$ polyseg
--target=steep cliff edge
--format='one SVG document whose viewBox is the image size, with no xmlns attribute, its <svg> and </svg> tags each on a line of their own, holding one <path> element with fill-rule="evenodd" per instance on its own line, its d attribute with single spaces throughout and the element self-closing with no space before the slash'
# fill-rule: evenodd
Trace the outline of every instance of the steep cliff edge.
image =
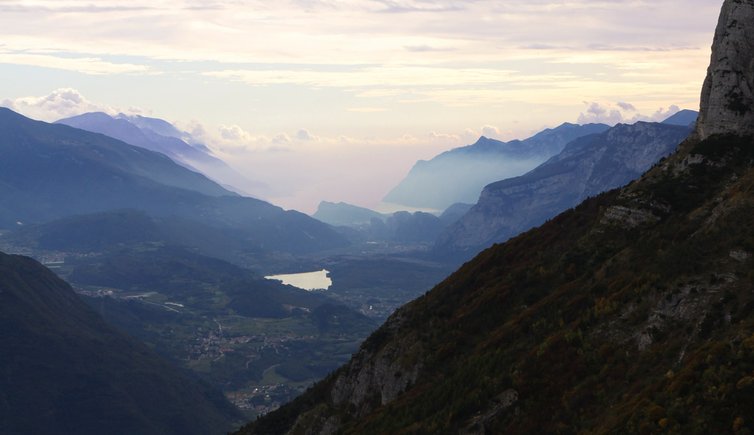
<svg viewBox="0 0 754 435">
<path fill-rule="evenodd" d="M 729 133 L 746 134 L 754 133 L 754 55 L 754 0 L 726 0 L 723 4 L 722 10 L 714 38 L 711 61 L 703 87 L 701 97 L 701 109 L 697 126 L 697 133 L 700 139 L 705 139 L 712 135 Z"/>
<path fill-rule="evenodd" d="M 722 130 L 717 120 L 707 118 L 697 127 L 707 135 L 684 142 L 675 153 L 630 186 L 599 195 L 539 227 L 485 251 L 423 297 L 398 310 L 364 345 L 352 361 L 289 405 L 247 426 L 241 433 L 347 434 L 424 433 L 492 434 L 577 433 L 752 433 L 754 426 L 754 302 L 754 226 L 754 139 L 748 126 L 729 125 Z M 754 27 L 746 8 L 751 2 L 725 0 L 721 23 L 741 22 L 749 33 Z M 709 113 L 709 103 L 719 97 L 713 90 L 702 106 L 702 113 Z M 754 62 L 750 52 L 738 54 L 743 62 Z M 717 53 L 724 38 L 717 38 L 713 51 Z"/>
</svg>

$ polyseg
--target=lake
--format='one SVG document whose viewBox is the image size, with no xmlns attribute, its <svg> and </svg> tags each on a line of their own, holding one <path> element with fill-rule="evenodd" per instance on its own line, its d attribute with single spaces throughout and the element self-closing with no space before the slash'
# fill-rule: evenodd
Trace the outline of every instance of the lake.
<svg viewBox="0 0 754 435">
<path fill-rule="evenodd" d="M 307 291 L 322 290 L 327 290 L 332 284 L 332 280 L 328 275 L 330 272 L 324 269 L 319 271 L 291 274 L 285 274 L 268 276 L 264 277 L 267 279 L 280 281 L 284 284 L 293 286 Z"/>
</svg>

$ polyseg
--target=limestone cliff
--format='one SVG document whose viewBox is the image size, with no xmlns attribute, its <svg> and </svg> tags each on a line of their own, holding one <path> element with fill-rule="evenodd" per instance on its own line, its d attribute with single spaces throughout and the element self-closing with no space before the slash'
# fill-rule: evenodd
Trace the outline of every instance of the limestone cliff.
<svg viewBox="0 0 754 435">
<path fill-rule="evenodd" d="M 702 91 L 700 116 L 697 125 L 697 134 L 700 139 L 705 139 L 712 135 L 729 133 L 746 134 L 754 133 L 754 58 L 754 0 L 725 0 L 722 9 L 714 39 L 710 64 Z"/>
</svg>

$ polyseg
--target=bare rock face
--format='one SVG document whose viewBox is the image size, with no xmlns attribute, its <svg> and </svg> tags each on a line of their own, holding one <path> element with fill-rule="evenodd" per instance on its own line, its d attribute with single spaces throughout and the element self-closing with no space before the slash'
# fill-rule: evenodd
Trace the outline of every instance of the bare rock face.
<svg viewBox="0 0 754 435">
<path fill-rule="evenodd" d="M 754 0 L 724 0 L 713 43 L 711 61 L 701 95 L 701 108 L 696 132 L 700 140 L 712 135 L 731 133 L 742 135 L 754 134 Z"/>
<path fill-rule="evenodd" d="M 398 332 L 404 326 L 400 311 L 388 320 L 383 327 L 384 333 L 390 335 L 392 339 L 378 349 L 370 349 L 362 348 L 353 358 L 346 367 L 344 375 L 337 379 L 331 391 L 333 403 L 340 407 L 346 406 L 354 410 L 357 417 L 362 417 L 378 406 L 390 403 L 416 381 L 423 365 L 418 357 L 423 354 L 420 341 L 411 334 L 398 336 Z"/>
</svg>

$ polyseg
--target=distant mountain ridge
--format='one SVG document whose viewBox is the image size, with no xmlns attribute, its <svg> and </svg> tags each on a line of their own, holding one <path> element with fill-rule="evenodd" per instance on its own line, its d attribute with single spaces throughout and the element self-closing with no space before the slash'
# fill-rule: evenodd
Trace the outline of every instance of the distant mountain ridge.
<svg viewBox="0 0 754 435">
<path fill-rule="evenodd" d="M 318 206 L 317 211 L 311 216 L 325 223 L 335 226 L 357 226 L 370 224 L 372 219 L 385 219 L 387 216 L 367 208 L 357 206 L 342 202 L 336 203 L 322 201 Z"/>
<path fill-rule="evenodd" d="M 195 171 L 200 171 L 217 181 L 232 186 L 230 190 L 253 187 L 262 187 L 262 183 L 255 183 L 247 179 L 214 155 L 211 150 L 204 145 L 196 143 L 188 134 L 180 131 L 176 127 L 164 120 L 137 115 L 131 116 L 123 114 L 112 116 L 102 112 L 91 112 L 55 121 L 55 123 L 66 125 L 88 131 L 103 134 L 130 144 L 164 154 L 183 166 Z"/>
<path fill-rule="evenodd" d="M 444 229 L 460 219 L 473 205 L 458 203 L 452 205 L 439 217 L 431 213 L 400 211 L 389 214 L 382 214 L 369 209 L 345 203 L 333 203 L 322 201 L 313 217 L 331 225 L 339 226 L 341 231 L 357 240 L 371 242 L 422 243 L 433 243 Z"/>
<path fill-rule="evenodd" d="M 0 345 L 3 350 L 0 357 L 0 434 L 74 434 L 78 435 L 119 434 L 225 434 L 241 416 L 219 393 L 179 373 L 145 346 L 125 336 L 108 325 L 79 299 L 68 285 L 38 263 L 28 258 L 0 253 Z"/>
<path fill-rule="evenodd" d="M 562 152 L 526 174 L 493 183 L 485 187 L 476 205 L 466 214 L 440 236 L 436 247 L 439 252 L 474 254 L 496 242 L 501 242 L 522 232 L 541 224 L 563 211 L 575 206 L 586 198 L 623 185 L 638 177 L 661 158 L 671 153 L 691 132 L 691 127 L 657 123 L 639 122 L 633 125 L 619 124 L 600 134 L 582 137 L 566 145 Z"/>
<path fill-rule="evenodd" d="M 693 128 L 699 116 L 699 112 L 693 110 L 685 109 L 672 115 L 661 122 L 662 124 L 684 126 Z"/>
<path fill-rule="evenodd" d="M 236 230 L 239 238 L 268 251 L 302 252 L 346 246 L 348 242 L 328 226 L 301 213 L 284 210 L 263 201 L 242 197 L 225 189 L 202 175 L 184 168 L 162 154 L 131 145 L 106 136 L 62 125 L 33 121 L 7 109 L 0 109 L 0 147 L 3 157 L 0 161 L 0 228 L 14 228 L 19 223 L 43 223 L 69 216 L 123 209 L 137 209 L 159 217 L 176 216 L 206 225 Z"/>
<path fill-rule="evenodd" d="M 578 125 L 565 123 L 555 128 L 547 129 L 527 139 L 502 142 L 482 136 L 475 144 L 450 150 L 439 155 L 428 161 L 418 161 L 404 180 L 384 197 L 385 202 L 414 207 L 444 210 L 454 203 L 474 203 L 483 187 L 492 182 L 524 173 L 561 151 L 566 144 L 576 138 L 604 131 L 609 127 L 603 124 Z"/>
</svg>

